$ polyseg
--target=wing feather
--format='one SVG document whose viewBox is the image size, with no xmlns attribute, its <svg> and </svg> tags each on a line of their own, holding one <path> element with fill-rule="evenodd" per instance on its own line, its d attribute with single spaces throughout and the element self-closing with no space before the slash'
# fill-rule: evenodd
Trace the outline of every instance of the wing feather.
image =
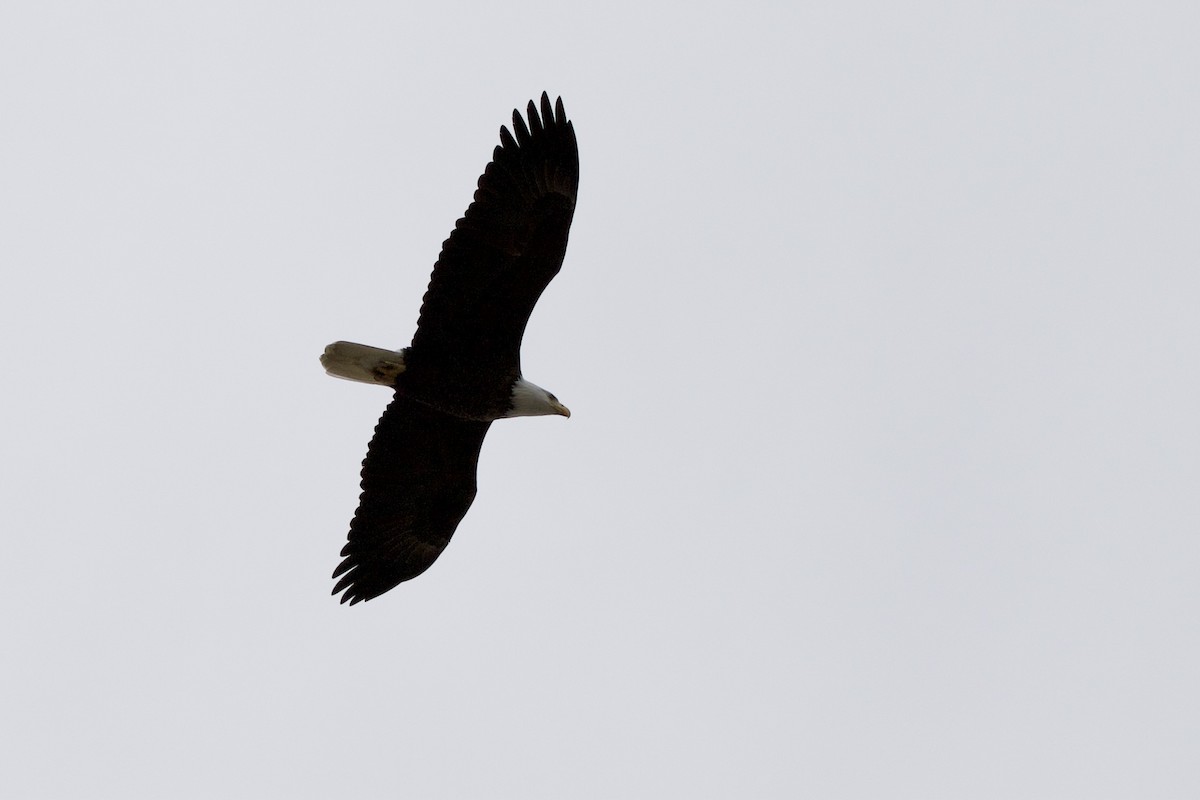
<svg viewBox="0 0 1200 800">
<path fill-rule="evenodd" d="M 442 552 L 475 498 L 478 455 L 490 423 L 459 419 L 398 395 L 381 416 L 363 463 L 360 502 L 349 531 L 348 541 L 341 553 L 344 559 L 332 575 L 340 579 L 333 589 L 333 595 L 345 590 L 340 602 L 354 604 L 379 595 L 425 571 Z"/>
<path fill-rule="evenodd" d="M 520 372 L 519 350 L 524 330 L 535 303 L 562 265 L 575 204 L 579 176 L 578 153 L 573 126 L 567 119 L 560 97 L 552 109 L 548 95 L 543 92 L 540 117 L 532 101 L 527 108 L 528 123 L 514 110 L 514 135 L 504 126 L 490 163 L 479 180 L 474 200 L 443 246 L 424 297 L 412 351 L 415 362 L 464 365 L 482 385 L 493 380 L 507 386 Z"/>
</svg>

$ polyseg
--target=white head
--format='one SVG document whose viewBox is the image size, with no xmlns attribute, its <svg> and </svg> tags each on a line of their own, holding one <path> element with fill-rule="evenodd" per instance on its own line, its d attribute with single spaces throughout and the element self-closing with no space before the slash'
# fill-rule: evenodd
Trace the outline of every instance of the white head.
<svg viewBox="0 0 1200 800">
<path fill-rule="evenodd" d="M 514 384 L 512 390 L 512 409 L 505 415 L 509 417 L 549 415 L 561 415 L 565 417 L 570 417 L 570 412 L 555 396 L 544 389 L 527 381 L 523 378 L 519 378 Z"/>
</svg>

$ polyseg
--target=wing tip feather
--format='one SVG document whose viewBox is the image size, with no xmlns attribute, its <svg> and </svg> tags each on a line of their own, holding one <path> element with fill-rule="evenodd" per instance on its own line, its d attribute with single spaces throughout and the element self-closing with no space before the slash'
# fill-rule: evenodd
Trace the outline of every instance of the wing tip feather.
<svg viewBox="0 0 1200 800">
<path fill-rule="evenodd" d="M 552 129 L 561 129 L 569 132 L 573 135 L 573 125 L 567 118 L 561 94 L 552 102 L 547 91 L 543 91 L 537 101 L 531 99 L 527 104 L 524 117 L 518 107 L 512 110 L 512 130 L 507 126 L 501 126 L 500 131 L 501 144 L 494 155 L 494 159 L 504 151 L 527 146 Z"/>
<path fill-rule="evenodd" d="M 526 122 L 517 109 L 513 110 L 513 127 L 518 146 L 526 146 L 531 142 L 532 136 Z"/>
<path fill-rule="evenodd" d="M 517 141 L 510 132 L 506 126 L 501 126 L 500 133 L 501 145 L 497 147 L 493 158 L 500 157 L 505 150 L 516 148 L 518 145 Z"/>
</svg>

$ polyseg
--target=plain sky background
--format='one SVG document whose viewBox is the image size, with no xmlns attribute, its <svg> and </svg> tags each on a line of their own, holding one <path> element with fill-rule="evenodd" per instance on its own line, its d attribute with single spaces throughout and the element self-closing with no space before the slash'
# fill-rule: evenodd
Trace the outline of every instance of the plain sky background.
<svg viewBox="0 0 1200 800">
<path fill-rule="evenodd" d="M 4 347 L 1 443 L 0 794 L 14 798 L 666 798 L 1192 798 L 1200 796 L 1200 19 L 1195 3 L 303 3 L 8 3 L 0 11 L 0 326 Z M 325 377 L 316 356 L 337 338 L 397 347 L 409 342 L 430 268 L 513 110 L 545 89 L 563 98 L 581 143 L 582 185 L 566 265 L 535 311 L 524 346 L 526 376 L 562 397 L 575 416 L 496 423 L 483 449 L 477 503 L 430 572 L 363 606 L 338 606 L 329 578 L 357 501 L 359 464 L 388 392 Z"/>
</svg>

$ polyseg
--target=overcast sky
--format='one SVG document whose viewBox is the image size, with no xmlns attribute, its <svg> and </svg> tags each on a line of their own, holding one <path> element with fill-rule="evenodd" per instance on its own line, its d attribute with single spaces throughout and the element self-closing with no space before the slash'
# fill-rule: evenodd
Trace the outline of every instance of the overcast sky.
<svg viewBox="0 0 1200 800">
<path fill-rule="evenodd" d="M 1200 13 L 1192 3 L 602 3 L 247 3 L 45 3 L 6 3 L 0 11 L 0 319 L 5 354 L 0 435 L 1 634 L 0 795 L 16 798 L 1196 798 L 1200 789 Z M 563 98 L 580 140 L 581 188 L 566 264 L 535 310 L 523 348 L 526 376 L 560 396 L 574 416 L 497 422 L 483 447 L 477 502 L 431 571 L 362 606 L 339 606 L 329 580 L 357 501 L 360 462 L 388 392 L 325 377 L 316 356 L 337 338 L 399 348 L 409 342 L 430 268 L 512 112 L 544 89 Z"/>
</svg>

